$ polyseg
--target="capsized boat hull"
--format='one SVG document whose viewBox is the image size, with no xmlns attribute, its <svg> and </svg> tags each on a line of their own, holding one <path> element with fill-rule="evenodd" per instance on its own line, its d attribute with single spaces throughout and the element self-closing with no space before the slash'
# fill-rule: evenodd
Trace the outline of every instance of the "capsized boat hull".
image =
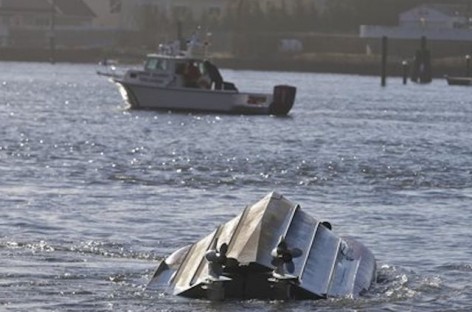
<svg viewBox="0 0 472 312">
<path fill-rule="evenodd" d="M 295 88 L 290 86 L 275 86 L 273 94 L 253 93 L 245 93 L 232 90 L 211 90 L 192 88 L 178 88 L 151 86 L 140 84 L 135 84 L 119 79 L 114 80 L 120 87 L 121 94 L 130 107 L 136 109 L 165 110 L 207 112 L 216 112 L 228 114 L 256 114 L 265 115 L 269 114 L 278 115 L 287 115 L 293 106 L 296 92 Z"/>
<path fill-rule="evenodd" d="M 330 224 L 316 219 L 306 213 L 296 204 L 276 193 L 271 193 L 258 202 L 247 207 L 240 215 L 220 226 L 210 234 L 193 244 L 180 249 L 167 258 L 161 261 L 149 284 L 149 288 L 163 288 L 172 294 L 195 298 L 204 298 L 212 300 L 237 299 L 318 299 L 332 297 L 357 297 L 367 290 L 375 280 L 376 264 L 375 258 L 371 251 L 355 239 L 336 235 L 331 229 Z"/>
</svg>

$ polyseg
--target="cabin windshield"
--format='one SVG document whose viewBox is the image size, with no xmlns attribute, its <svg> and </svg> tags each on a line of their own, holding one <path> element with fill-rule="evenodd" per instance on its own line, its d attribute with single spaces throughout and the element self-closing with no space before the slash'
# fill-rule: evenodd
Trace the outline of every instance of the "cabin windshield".
<svg viewBox="0 0 472 312">
<path fill-rule="evenodd" d="M 164 59 L 156 58 L 150 58 L 146 61 L 145 66 L 145 70 L 148 71 L 167 71 L 169 65 L 168 64 L 168 60 Z"/>
</svg>

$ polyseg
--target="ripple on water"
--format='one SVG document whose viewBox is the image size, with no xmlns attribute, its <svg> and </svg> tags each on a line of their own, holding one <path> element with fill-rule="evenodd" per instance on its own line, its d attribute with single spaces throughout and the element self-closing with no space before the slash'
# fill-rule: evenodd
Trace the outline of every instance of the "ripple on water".
<svg viewBox="0 0 472 312">
<path fill-rule="evenodd" d="M 236 310 L 350 311 L 407 310 L 424 311 L 463 310 L 471 306 L 469 228 L 472 218 L 468 204 L 472 193 L 470 127 L 472 120 L 469 89 L 448 87 L 442 80 L 426 86 L 409 85 L 397 87 L 394 81 L 386 88 L 379 88 L 377 78 L 336 75 L 224 70 L 225 79 L 237 82 L 241 90 L 271 90 L 274 81 L 298 86 L 297 103 L 288 118 L 176 113 L 125 110 L 114 84 L 94 76 L 95 66 L 79 64 L 0 63 L 6 78 L 1 81 L 0 128 L 0 258 L 4 259 L 0 271 L 1 303 L 13 311 L 38 310 L 96 311 L 111 310 L 147 311 L 154 309 L 183 311 Z M 371 248 L 379 261 L 379 279 L 373 290 L 360 299 L 341 298 L 314 302 L 278 302 L 240 301 L 218 304 L 184 299 L 142 290 L 158 261 L 176 249 L 197 240 L 273 189 L 302 205 L 309 212 L 332 223 L 337 232 L 355 236 Z"/>
</svg>

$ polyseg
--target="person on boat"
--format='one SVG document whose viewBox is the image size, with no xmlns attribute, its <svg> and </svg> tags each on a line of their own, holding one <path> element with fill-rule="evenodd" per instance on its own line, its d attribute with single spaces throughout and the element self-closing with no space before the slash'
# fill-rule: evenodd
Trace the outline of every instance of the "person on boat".
<svg viewBox="0 0 472 312">
<path fill-rule="evenodd" d="M 201 77 L 201 73 L 199 69 L 194 63 L 193 61 L 189 61 L 186 65 L 184 72 L 184 75 L 185 87 L 194 88 L 198 88 L 198 81 Z"/>
<path fill-rule="evenodd" d="M 223 79 L 217 67 L 209 61 L 205 59 L 204 64 L 205 69 L 208 74 L 210 79 L 210 83 L 214 83 L 214 89 L 217 90 L 221 90 L 223 87 Z"/>
</svg>

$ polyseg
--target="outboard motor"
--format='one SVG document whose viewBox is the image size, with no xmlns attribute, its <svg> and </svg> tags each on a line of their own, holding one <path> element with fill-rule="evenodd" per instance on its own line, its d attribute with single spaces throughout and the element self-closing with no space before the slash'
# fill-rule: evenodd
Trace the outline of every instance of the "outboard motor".
<svg viewBox="0 0 472 312">
<path fill-rule="evenodd" d="M 278 85 L 274 87 L 273 94 L 273 101 L 270 107 L 270 113 L 274 115 L 278 115 L 280 116 L 288 114 L 292 107 L 294 103 L 296 92 L 296 87 L 291 86 L 287 85 Z"/>
</svg>

